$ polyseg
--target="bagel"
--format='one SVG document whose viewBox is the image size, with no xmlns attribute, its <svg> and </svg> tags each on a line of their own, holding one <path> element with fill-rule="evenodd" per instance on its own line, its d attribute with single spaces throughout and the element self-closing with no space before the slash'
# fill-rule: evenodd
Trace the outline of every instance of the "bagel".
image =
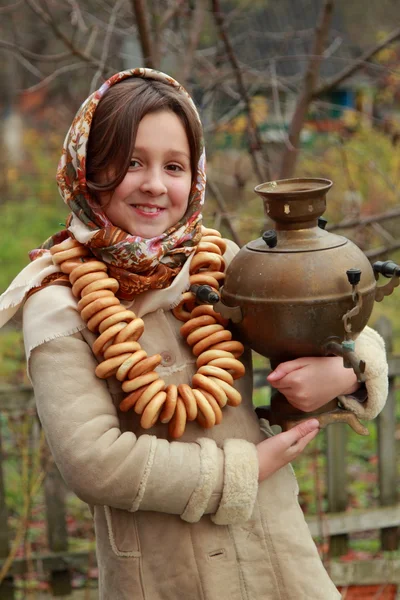
<svg viewBox="0 0 400 600">
<path fill-rule="evenodd" d="M 166 391 L 167 396 L 161 413 L 159 418 L 161 423 L 165 424 L 170 422 L 174 414 L 176 407 L 178 395 L 177 385 L 172 384 L 167 386 Z"/>
<path fill-rule="evenodd" d="M 227 404 L 228 397 L 223 388 L 215 382 L 211 378 L 198 373 L 193 376 L 192 381 L 192 385 L 205 390 L 211 393 L 217 401 L 220 406 L 223 407 Z"/>
<path fill-rule="evenodd" d="M 202 390 L 194 388 L 193 393 L 196 399 L 198 411 L 197 420 L 202 427 L 206 429 L 210 428 L 214 426 L 216 422 L 216 416 L 214 411 L 207 399 L 203 394 Z"/>
<path fill-rule="evenodd" d="M 182 399 L 178 395 L 177 402 L 175 412 L 173 416 L 168 425 L 168 430 L 170 437 L 176 439 L 180 438 L 183 434 L 185 430 L 187 417 L 185 406 Z"/>
<path fill-rule="evenodd" d="M 156 422 L 160 414 L 167 397 L 167 393 L 164 391 L 159 391 L 156 395 L 152 397 L 151 401 L 148 403 L 143 412 L 140 420 L 140 424 L 143 429 L 150 429 Z"/>
<path fill-rule="evenodd" d="M 186 384 L 180 384 L 178 387 L 178 391 L 179 397 L 183 400 L 185 407 L 187 415 L 187 420 L 192 421 L 196 419 L 197 415 L 197 408 L 196 399 L 190 386 Z"/>
<path fill-rule="evenodd" d="M 147 353 L 139 347 L 140 349 L 137 350 L 128 357 L 120 367 L 116 373 L 116 377 L 119 381 L 123 382 L 130 371 L 133 367 L 142 361 L 147 358 Z M 133 377 L 129 377 L 129 379 L 133 379 Z"/>
<path fill-rule="evenodd" d="M 147 405 L 152 399 L 155 395 L 164 390 L 165 386 L 165 382 L 157 377 L 157 379 L 152 381 L 148 387 L 139 398 L 134 407 L 134 411 L 138 414 L 142 414 Z M 146 377 L 146 374 L 137 378 Z"/>
</svg>

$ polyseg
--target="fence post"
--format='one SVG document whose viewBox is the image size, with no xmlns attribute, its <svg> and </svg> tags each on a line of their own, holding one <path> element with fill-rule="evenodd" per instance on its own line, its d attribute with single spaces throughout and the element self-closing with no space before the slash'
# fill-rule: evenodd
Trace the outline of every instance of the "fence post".
<svg viewBox="0 0 400 600">
<path fill-rule="evenodd" d="M 378 444 L 379 483 L 380 497 L 380 506 L 386 506 L 395 505 L 397 501 L 397 463 L 395 437 L 396 429 L 396 420 L 395 375 L 389 372 L 389 391 L 386 404 L 379 416 L 377 420 Z M 383 338 L 385 342 L 388 357 L 393 353 L 393 331 L 391 322 L 387 318 L 383 316 L 375 323 L 375 328 Z M 381 530 L 381 546 L 382 550 L 391 551 L 396 550 L 399 546 L 399 527 L 390 527 Z"/>
<path fill-rule="evenodd" d="M 50 465 L 47 469 L 44 485 L 45 500 L 46 508 L 47 532 L 49 547 L 52 552 L 68 552 L 68 536 L 66 524 L 65 495 L 66 490 L 64 482 L 53 460 L 51 460 Z M 61 596 L 71 594 L 71 576 L 69 570 L 64 569 L 62 570 L 52 571 L 50 583 L 54 596 Z"/>
<path fill-rule="evenodd" d="M 3 474 L 3 460 L 1 428 L 1 419 L 0 421 L 0 559 L 6 559 L 9 553 L 9 541 L 8 518 L 5 496 L 5 490 Z M 6 576 L 0 584 L 0 598 L 3 600 L 14 600 L 14 591 L 13 576 Z"/>
<path fill-rule="evenodd" d="M 346 453 L 347 432 L 345 424 L 336 423 L 328 426 L 326 430 L 327 450 L 327 485 L 328 507 L 328 512 L 342 512 L 346 510 L 348 501 L 347 492 Z M 329 552 L 331 556 L 339 556 L 347 553 L 348 549 L 348 534 L 339 534 L 330 537 Z"/>
</svg>

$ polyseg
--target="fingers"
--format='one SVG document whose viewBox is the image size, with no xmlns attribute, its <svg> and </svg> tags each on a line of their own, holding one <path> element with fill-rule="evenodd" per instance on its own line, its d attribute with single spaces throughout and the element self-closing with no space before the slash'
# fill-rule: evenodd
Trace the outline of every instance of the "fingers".
<svg viewBox="0 0 400 600">
<path fill-rule="evenodd" d="M 291 454 L 290 460 L 289 462 L 296 458 L 317 435 L 320 429 L 314 429 L 292 445 L 289 450 Z"/>
<path fill-rule="evenodd" d="M 319 422 L 315 419 L 311 419 L 297 425 L 290 430 L 266 439 L 257 445 L 257 450 L 259 465 L 259 481 L 262 481 L 287 464 L 297 457 L 304 449 L 311 440 L 315 438 L 319 430 Z"/>
<path fill-rule="evenodd" d="M 288 448 L 298 443 L 303 439 L 312 434 L 316 435 L 319 430 L 319 421 L 316 419 L 311 419 L 300 423 L 291 429 L 279 435 L 284 436 L 284 440 Z"/>
<path fill-rule="evenodd" d="M 268 381 L 274 385 L 276 381 L 277 382 L 286 376 L 294 371 L 303 367 L 307 364 L 303 358 L 299 358 L 301 359 L 297 359 L 280 363 L 267 377 L 267 381 Z"/>
</svg>

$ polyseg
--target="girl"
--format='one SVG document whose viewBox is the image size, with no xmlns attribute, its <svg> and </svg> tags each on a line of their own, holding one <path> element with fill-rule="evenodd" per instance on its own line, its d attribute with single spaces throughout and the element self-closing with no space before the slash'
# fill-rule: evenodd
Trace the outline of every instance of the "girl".
<svg viewBox="0 0 400 600">
<path fill-rule="evenodd" d="M 188 95 L 178 83 L 166 75 L 147 69 L 135 69 L 114 75 L 81 106 L 67 135 L 57 176 L 62 197 L 72 210 L 65 229 L 32 253 L 33 261 L 2 296 L 3 321 L 11 317 L 24 299 L 23 323 L 29 373 L 34 387 L 39 415 L 56 462 L 69 487 L 91 507 L 96 530 L 100 599 L 202 600 L 332 600 L 340 596 L 322 566 L 297 501 L 298 487 L 289 463 L 319 431 L 315 418 L 275 436 L 265 421 L 262 432 L 252 405 L 250 357 L 226 328 L 227 323 L 207 306 L 197 305 L 188 289 L 189 283 L 207 280 L 218 288 L 225 267 L 238 249 L 214 231 L 202 228 L 201 213 L 205 186 L 204 159 L 198 115 Z M 360 416 L 373 419 L 385 403 L 387 374 L 383 343 L 376 333 L 367 328 L 357 339 L 357 353 L 368 362 L 367 384 L 368 398 L 362 404 L 352 395 L 358 388 L 355 376 L 337 357 L 304 359 L 281 364 L 271 378 L 295 406 L 312 411 L 341 393 L 344 404 Z"/>
</svg>

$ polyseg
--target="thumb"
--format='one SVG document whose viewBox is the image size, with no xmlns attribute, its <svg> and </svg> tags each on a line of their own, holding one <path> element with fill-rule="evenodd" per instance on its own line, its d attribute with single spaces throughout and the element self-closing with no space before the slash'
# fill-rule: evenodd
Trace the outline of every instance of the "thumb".
<svg viewBox="0 0 400 600">
<path fill-rule="evenodd" d="M 267 381 L 272 382 L 278 381 L 293 371 L 303 367 L 303 363 L 300 358 L 293 360 L 280 363 L 267 377 Z"/>
<path fill-rule="evenodd" d="M 293 445 L 309 434 L 320 428 L 319 420 L 315 419 L 310 419 L 300 423 L 284 433 L 289 446 Z"/>
</svg>

